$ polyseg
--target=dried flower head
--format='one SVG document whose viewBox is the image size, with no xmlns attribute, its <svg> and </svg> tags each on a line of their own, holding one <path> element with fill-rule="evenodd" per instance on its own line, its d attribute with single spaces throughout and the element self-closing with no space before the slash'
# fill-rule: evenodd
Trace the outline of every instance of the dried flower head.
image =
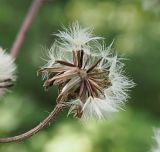
<svg viewBox="0 0 160 152">
<path fill-rule="evenodd" d="M 5 91 L 9 88 L 13 86 L 13 83 L 15 80 L 16 79 L 15 74 L 16 67 L 14 63 L 14 59 L 1 48 L 0 49 L 0 96 L 4 94 Z"/>
<path fill-rule="evenodd" d="M 42 73 L 45 80 L 44 85 L 45 89 L 47 89 L 53 85 L 57 85 L 59 92 L 57 101 L 60 105 L 62 103 L 70 107 L 69 114 L 73 113 L 75 117 L 81 118 L 83 120 L 97 119 L 101 119 L 109 116 L 112 112 L 116 112 L 120 109 L 122 104 L 127 100 L 128 96 L 127 90 L 135 85 L 134 83 L 125 76 L 123 70 L 124 64 L 120 62 L 116 55 L 113 54 L 111 47 L 113 43 L 107 47 L 105 45 L 101 37 L 94 37 L 90 30 L 87 28 L 82 28 L 78 23 L 74 23 L 68 30 L 66 28 L 64 32 L 60 32 L 55 36 L 58 36 L 58 40 L 56 40 L 52 46 L 49 51 L 49 59 L 48 63 L 39 70 L 38 73 Z M 102 40 L 102 42 L 99 41 Z"/>
<path fill-rule="evenodd" d="M 151 149 L 151 152 L 159 152 L 160 150 L 160 129 L 155 129 L 154 132 L 154 139 L 156 143 L 156 146 Z"/>
</svg>

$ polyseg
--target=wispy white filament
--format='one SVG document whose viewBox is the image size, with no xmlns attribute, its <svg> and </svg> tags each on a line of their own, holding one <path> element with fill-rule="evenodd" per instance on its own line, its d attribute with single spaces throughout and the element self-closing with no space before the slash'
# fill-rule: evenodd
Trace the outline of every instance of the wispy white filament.
<svg viewBox="0 0 160 152">
<path fill-rule="evenodd" d="M 106 96 L 112 99 L 118 103 L 124 103 L 127 99 L 129 97 L 128 94 L 128 90 L 134 86 L 135 86 L 135 85 L 132 80 L 128 80 L 130 79 L 126 76 L 125 77 L 124 69 L 123 71 L 124 64 L 120 62 L 120 60 L 116 57 L 118 56 L 113 56 L 115 57 L 111 58 L 110 62 L 111 66 L 110 64 L 109 74 L 109 78 L 112 84 L 110 87 L 105 89 L 104 91 Z"/>
<path fill-rule="evenodd" d="M 63 48 L 65 52 L 66 51 L 72 52 L 74 50 L 81 50 L 83 49 L 86 53 L 90 54 L 91 53 L 90 51 L 90 47 L 93 47 L 88 43 L 93 42 L 91 43 L 98 42 L 96 41 L 103 38 L 99 37 L 93 36 L 92 31 L 88 28 L 83 28 L 77 23 L 79 22 L 74 22 L 76 23 L 73 23 L 71 27 L 68 29 L 64 28 L 64 31 L 59 31 L 59 33 L 55 35 L 58 36 L 59 40 L 59 43 L 61 47 L 62 50 Z"/>
<path fill-rule="evenodd" d="M 81 120 L 83 121 L 103 119 L 107 117 L 112 113 L 114 112 L 118 112 L 118 109 L 116 109 L 111 101 L 107 100 L 107 98 L 102 99 L 98 98 L 95 98 L 89 97 L 83 107 L 82 112 L 83 112 Z"/>
</svg>

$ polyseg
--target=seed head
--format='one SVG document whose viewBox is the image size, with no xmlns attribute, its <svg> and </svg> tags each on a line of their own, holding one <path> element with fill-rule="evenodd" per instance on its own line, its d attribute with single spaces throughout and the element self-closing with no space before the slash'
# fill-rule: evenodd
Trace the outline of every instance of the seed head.
<svg viewBox="0 0 160 152">
<path fill-rule="evenodd" d="M 43 73 L 45 81 L 44 86 L 46 90 L 53 85 L 57 85 L 59 92 L 57 102 L 66 105 L 70 107 L 69 114 L 73 113 L 75 117 L 81 118 L 82 120 L 99 119 L 105 118 L 113 112 L 117 112 L 120 108 L 121 104 L 127 99 L 128 95 L 126 91 L 130 88 L 134 86 L 134 83 L 125 76 L 124 77 L 123 66 L 124 66 L 117 57 L 117 56 L 112 53 L 111 47 L 113 43 L 107 47 L 105 46 L 104 41 L 100 42 L 101 37 L 94 37 L 90 30 L 87 28 L 82 28 L 78 23 L 74 23 L 69 29 L 62 32 L 61 31 L 57 34 L 58 38 L 50 49 L 49 52 L 49 59 L 48 63 L 39 70 L 38 73 Z"/>
<path fill-rule="evenodd" d="M 2 96 L 7 89 L 13 86 L 14 83 L 13 83 L 16 79 L 15 73 L 16 67 L 14 63 L 14 59 L 1 48 L 0 49 L 0 96 Z"/>
</svg>

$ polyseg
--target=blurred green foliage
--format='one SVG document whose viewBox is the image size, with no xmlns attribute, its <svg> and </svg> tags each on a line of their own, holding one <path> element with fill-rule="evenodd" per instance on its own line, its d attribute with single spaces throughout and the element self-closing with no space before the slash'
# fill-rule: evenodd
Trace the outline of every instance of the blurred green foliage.
<svg viewBox="0 0 160 152">
<path fill-rule="evenodd" d="M 129 60 L 125 60 L 127 73 L 134 81 L 137 85 L 131 93 L 131 98 L 127 104 L 126 110 L 115 115 L 103 124 L 98 124 L 90 123 L 83 126 L 76 120 L 72 118 L 66 118 L 66 111 L 63 111 L 55 121 L 46 129 L 41 132 L 37 135 L 21 143 L 3 144 L 0 145 L 0 152 L 67 152 L 145 152 L 149 151 L 152 144 L 152 131 L 153 127 L 160 125 L 159 121 L 160 111 L 160 4 L 159 0 L 144 0 L 80 0 L 47 0 L 40 10 L 26 36 L 25 41 L 17 58 L 16 62 L 18 66 L 18 80 L 16 86 L 10 94 L 9 92 L 0 103 L 0 136 L 6 136 L 15 135 L 31 128 L 42 120 L 53 108 L 55 104 L 56 94 L 56 88 L 52 88 L 48 92 L 44 92 L 42 85 L 42 79 L 36 76 L 36 70 L 45 62 L 41 59 L 45 57 L 47 52 L 43 51 L 42 47 L 47 47 L 51 46 L 55 38 L 52 34 L 57 32 L 63 25 L 67 25 L 77 20 L 84 26 L 89 26 L 94 27 L 94 33 L 101 36 L 105 37 L 105 40 L 109 45 L 114 38 L 115 40 L 114 49 L 123 57 Z M 12 44 L 28 9 L 32 1 L 30 0 L 25 1 L 19 0 L 0 0 L 0 45 L 8 51 Z"/>
</svg>

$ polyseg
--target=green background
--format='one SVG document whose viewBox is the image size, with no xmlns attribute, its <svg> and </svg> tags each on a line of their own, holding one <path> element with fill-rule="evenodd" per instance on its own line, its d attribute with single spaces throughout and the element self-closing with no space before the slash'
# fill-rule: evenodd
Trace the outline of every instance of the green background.
<svg viewBox="0 0 160 152">
<path fill-rule="evenodd" d="M 84 26 L 89 26 L 94 27 L 94 34 L 105 37 L 105 40 L 108 45 L 115 39 L 114 48 L 121 57 L 128 58 L 125 61 L 127 74 L 132 78 L 137 85 L 131 92 L 131 97 L 126 105 L 125 110 L 115 115 L 104 123 L 88 123 L 83 125 L 71 116 L 67 117 L 67 110 L 65 110 L 45 129 L 38 134 L 20 143 L 0 144 L 0 152 L 149 152 L 154 143 L 153 138 L 153 128 L 160 126 L 160 112 L 160 0 L 94 0 L 47 0 L 40 10 L 27 34 L 24 42 L 16 61 L 18 68 L 17 72 L 18 78 L 16 85 L 0 102 L 0 137 L 16 135 L 30 129 L 41 121 L 54 107 L 57 94 L 56 89 L 52 87 L 48 92 L 44 92 L 42 78 L 36 76 L 36 70 L 45 63 L 42 59 L 48 54 L 41 48 L 51 46 L 56 37 L 53 34 L 60 30 L 62 25 L 67 26 L 77 20 Z M 0 0 L 0 45 L 9 52 L 13 42 L 32 0 Z"/>
</svg>

